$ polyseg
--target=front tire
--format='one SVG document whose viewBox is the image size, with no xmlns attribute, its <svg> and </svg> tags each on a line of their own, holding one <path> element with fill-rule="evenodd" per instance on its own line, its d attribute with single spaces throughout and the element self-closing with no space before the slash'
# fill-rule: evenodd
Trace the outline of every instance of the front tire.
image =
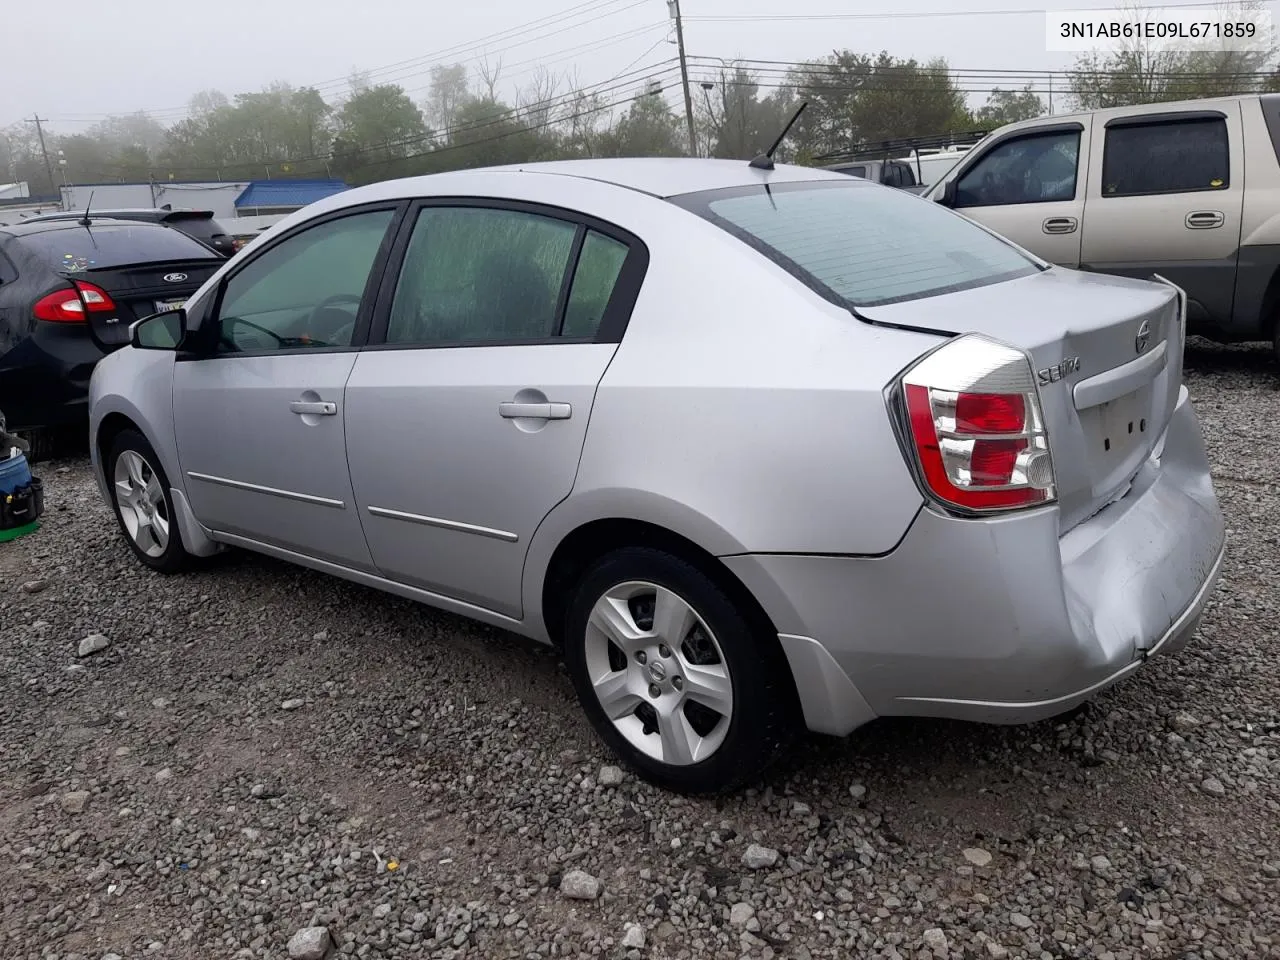
<svg viewBox="0 0 1280 960">
<path fill-rule="evenodd" d="M 791 741 L 796 727 L 789 671 L 778 641 L 756 613 L 742 609 L 718 583 L 698 567 L 670 553 L 650 548 L 625 548 L 606 555 L 587 569 L 573 593 L 566 622 L 565 659 L 581 704 L 597 733 L 626 764 L 652 783 L 684 793 L 713 793 L 735 788 L 761 774 Z"/>
<path fill-rule="evenodd" d="M 192 559 L 183 546 L 167 477 L 153 448 L 141 433 L 129 428 L 118 434 L 113 443 L 104 469 L 112 492 L 112 503 L 120 528 L 135 556 L 148 567 L 161 573 L 175 573 L 188 568 Z"/>
</svg>

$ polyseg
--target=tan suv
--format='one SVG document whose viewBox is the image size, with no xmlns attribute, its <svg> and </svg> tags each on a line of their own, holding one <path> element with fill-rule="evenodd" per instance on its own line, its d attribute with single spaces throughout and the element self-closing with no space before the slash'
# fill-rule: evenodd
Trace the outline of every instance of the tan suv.
<svg viewBox="0 0 1280 960">
<path fill-rule="evenodd" d="M 1070 115 L 1047 116 L 1000 127 L 974 148 L 923 196 L 959 211 L 1050 262 L 1071 268 L 1144 278 L 1159 274 L 1184 288 L 1189 296 L 1189 331 L 1219 342 L 1270 341 L 1280 357 L 1277 317 L 1280 312 L 1280 93 L 1123 107 Z"/>
</svg>

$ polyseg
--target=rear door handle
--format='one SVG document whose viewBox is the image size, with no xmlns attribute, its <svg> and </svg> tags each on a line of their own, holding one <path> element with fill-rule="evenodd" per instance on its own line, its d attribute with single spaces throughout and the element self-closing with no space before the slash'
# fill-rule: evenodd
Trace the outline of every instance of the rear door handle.
<svg viewBox="0 0 1280 960">
<path fill-rule="evenodd" d="M 1186 227 L 1190 229 L 1202 229 L 1215 228 L 1223 225 L 1225 217 L 1221 211 L 1196 211 L 1187 214 L 1185 220 Z"/>
<path fill-rule="evenodd" d="M 290 411 L 299 415 L 311 415 L 332 416 L 338 412 L 336 403 L 324 401 L 295 401 L 290 403 Z"/>
<path fill-rule="evenodd" d="M 501 417 L 511 419 L 523 418 L 528 419 L 558 420 L 569 419 L 571 415 L 571 404 L 561 402 L 531 403 L 515 402 L 501 402 L 498 409 Z"/>
<path fill-rule="evenodd" d="M 1052 217 L 1044 220 L 1042 226 L 1043 232 L 1047 234 L 1066 234 L 1075 232 L 1079 223 L 1075 217 Z"/>
</svg>

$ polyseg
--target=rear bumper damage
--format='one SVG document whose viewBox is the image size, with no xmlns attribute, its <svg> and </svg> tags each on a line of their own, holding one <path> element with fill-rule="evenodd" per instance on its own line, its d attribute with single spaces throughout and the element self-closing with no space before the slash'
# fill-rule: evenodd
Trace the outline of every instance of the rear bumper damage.
<svg viewBox="0 0 1280 960">
<path fill-rule="evenodd" d="M 1200 426 L 1184 388 L 1161 449 L 1140 469 L 1126 495 L 1058 538 L 1059 512 L 1053 508 L 982 521 L 964 520 L 923 509 L 895 552 L 879 558 L 754 555 L 724 559 L 771 614 L 792 664 L 810 729 L 841 735 L 877 715 L 918 715 L 1000 723 L 1032 722 L 1065 712 L 1137 670 L 1152 655 L 1179 650 L 1193 633 L 1216 582 L 1224 554 L 1225 526 L 1212 484 Z"/>
</svg>

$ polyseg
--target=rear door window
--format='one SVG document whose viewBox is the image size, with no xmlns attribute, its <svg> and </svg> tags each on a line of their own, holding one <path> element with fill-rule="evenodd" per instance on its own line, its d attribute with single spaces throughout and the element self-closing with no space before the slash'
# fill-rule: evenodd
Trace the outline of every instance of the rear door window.
<svg viewBox="0 0 1280 960">
<path fill-rule="evenodd" d="M 1230 182 L 1228 133 L 1225 118 L 1185 119 L 1108 127 L 1106 131 L 1102 180 L 1102 197 L 1117 197 L 1227 190 Z"/>
<path fill-rule="evenodd" d="M 1012 245 L 944 207 L 900 190 L 880 190 L 853 179 L 781 184 L 733 188 L 679 196 L 672 201 L 700 215 L 751 245 L 827 298 L 843 305 L 867 307 L 914 299 L 996 283 L 1037 272 L 1039 267 Z"/>
<path fill-rule="evenodd" d="M 99 225 L 88 227 L 78 225 L 55 228 L 22 236 L 16 241 L 37 259 L 59 273 L 78 273 L 144 263 L 209 259 L 220 259 L 215 252 L 178 230 L 162 226 L 138 222 Z"/>
</svg>

